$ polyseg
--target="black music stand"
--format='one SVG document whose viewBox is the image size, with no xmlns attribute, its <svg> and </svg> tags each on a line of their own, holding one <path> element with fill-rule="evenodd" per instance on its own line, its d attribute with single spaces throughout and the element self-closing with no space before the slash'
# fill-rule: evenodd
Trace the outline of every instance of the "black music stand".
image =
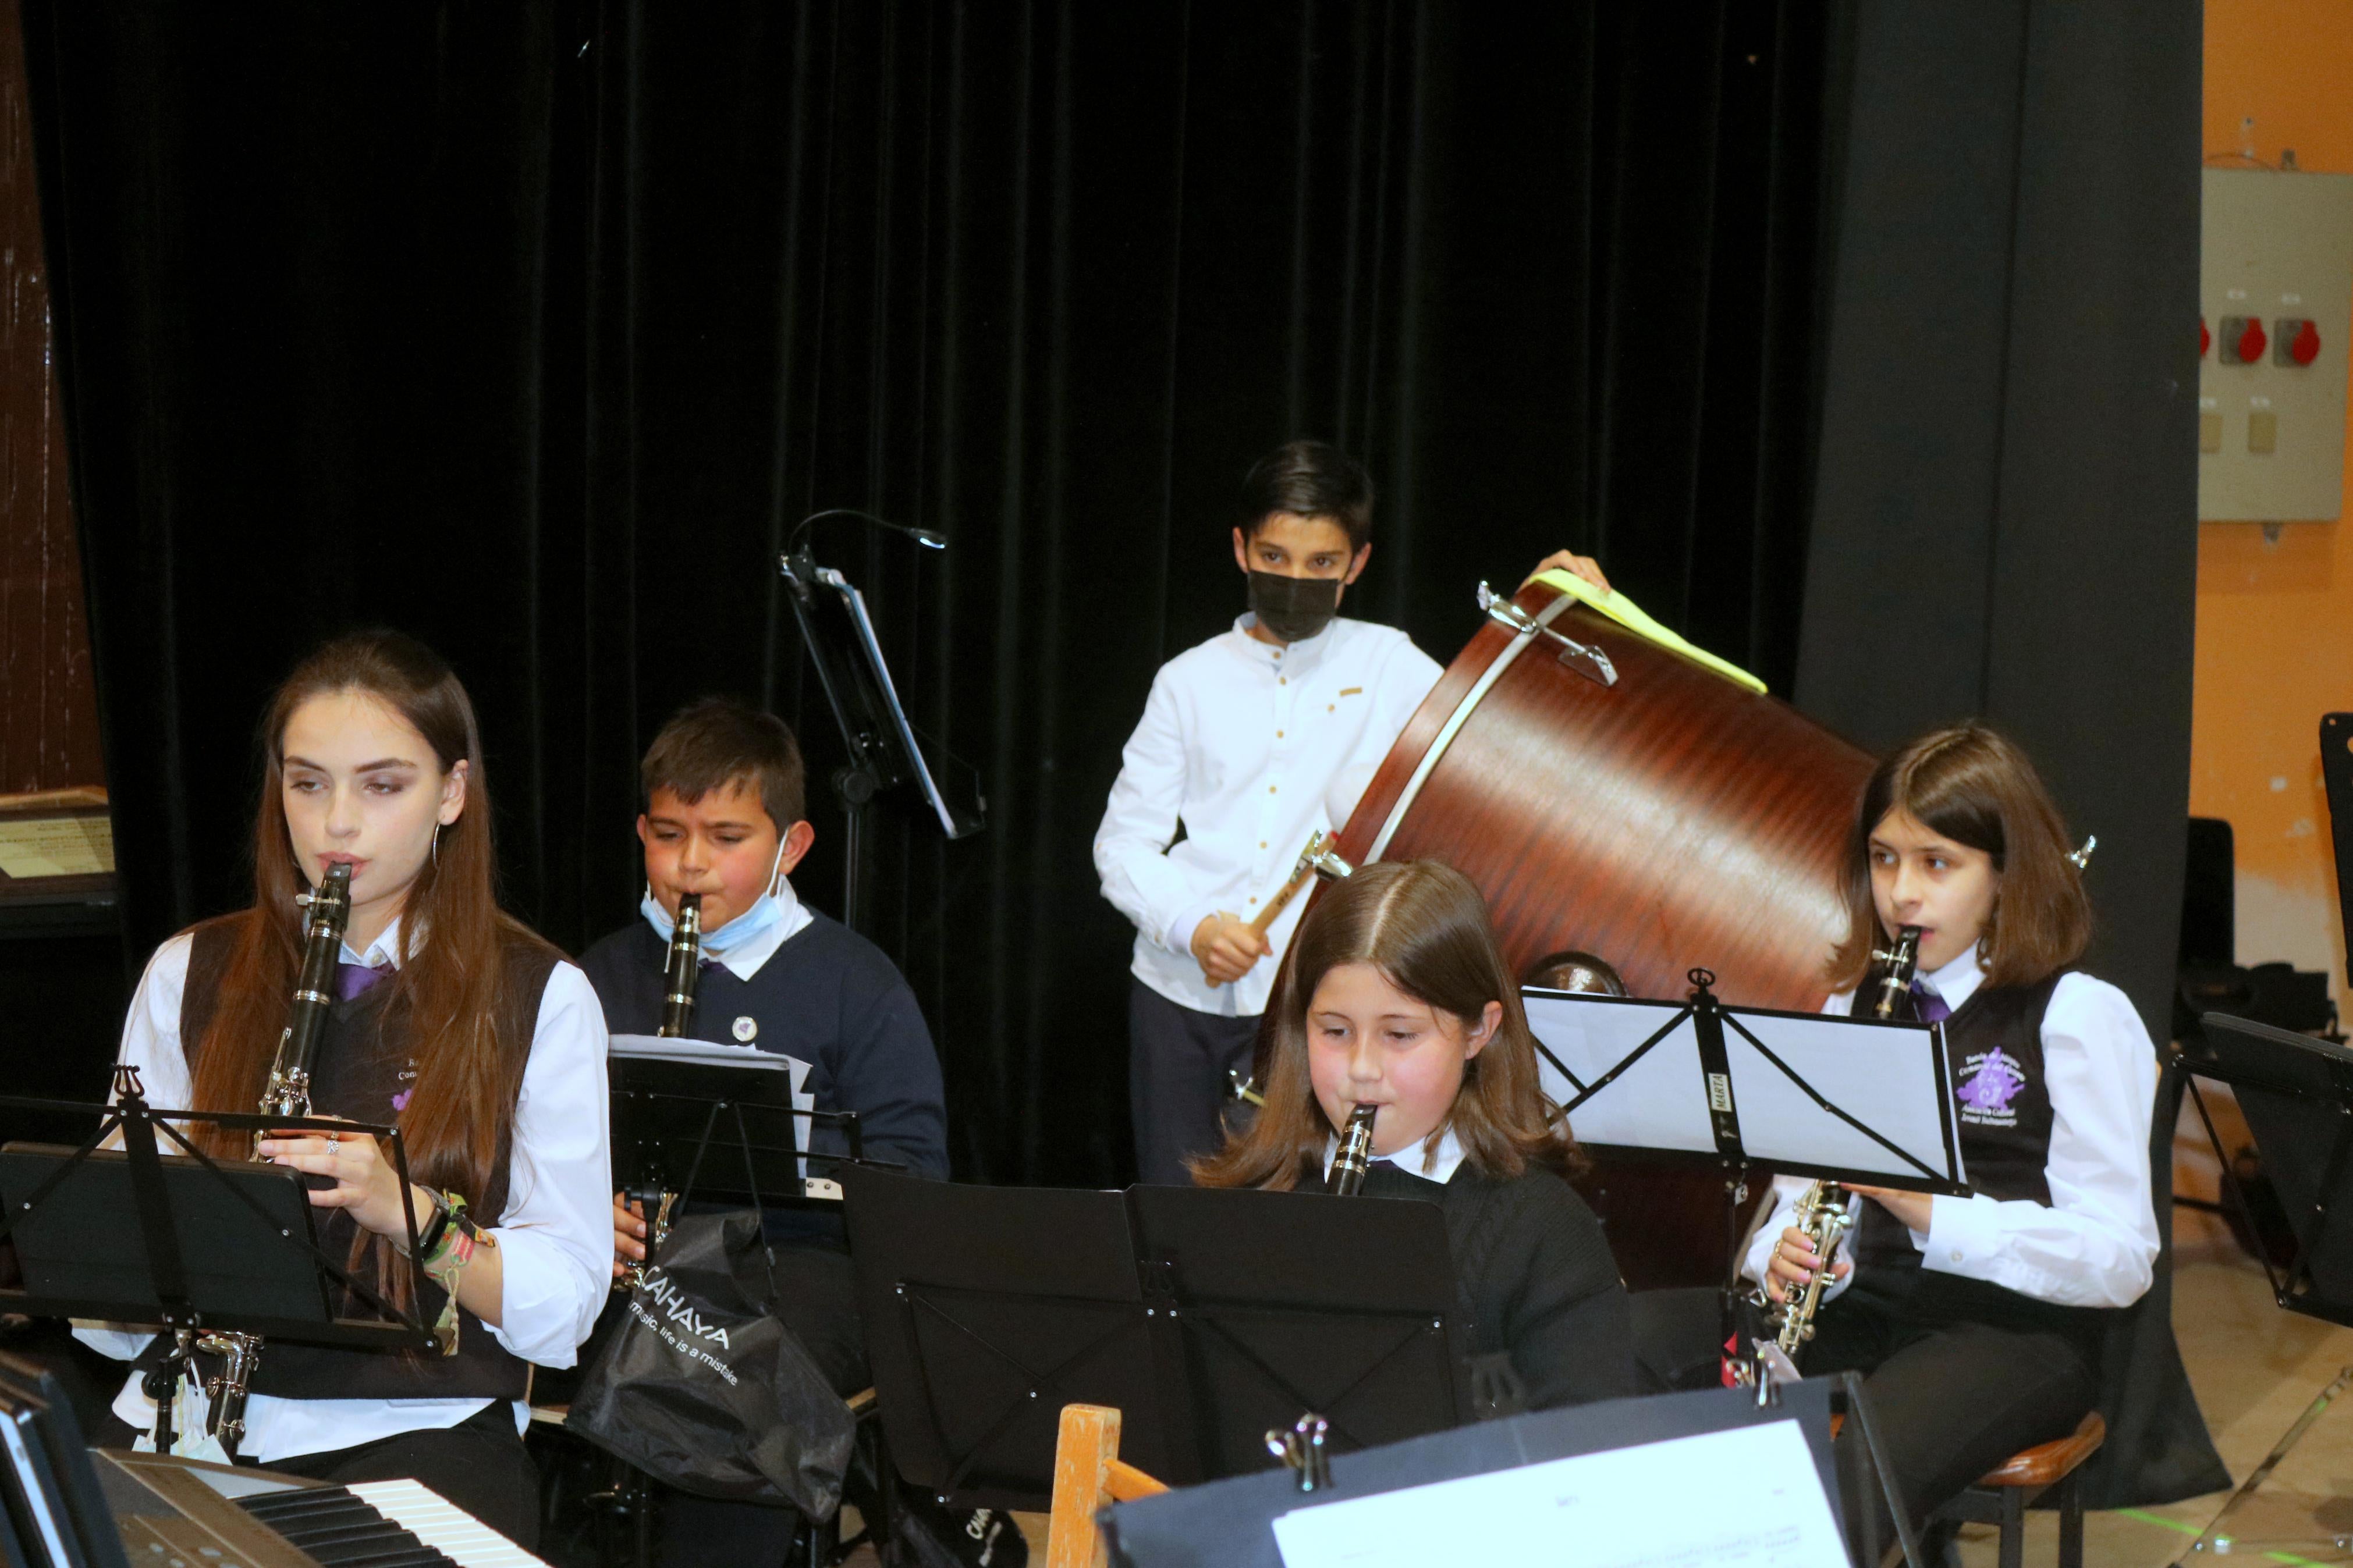
<svg viewBox="0 0 2353 1568">
<path fill-rule="evenodd" d="M 2264 1173 L 2290 1222 L 2296 1246 L 2284 1265 L 2258 1248 L 2276 1304 L 2283 1309 L 2343 1326 L 2353 1326 L 2353 1226 L 2342 1215 L 2353 1204 L 2353 1047 L 2253 1021 L 2210 1012 L 2202 1021 L 2211 1059 L 2176 1052 L 2174 1058 L 2217 1160 L 2223 1193 L 2253 1235 L 2258 1235 L 2248 1196 L 2213 1121 L 2199 1080 L 2206 1078 L 2230 1086 L 2245 1118 Z M 2254 1543 L 2232 1539 L 2226 1528 L 2353 1379 L 2353 1366 L 2347 1366 L 2316 1395 L 2179 1560 Z M 2293 1540 L 2328 1540 L 2340 1548 L 2349 1545 L 2342 1531 L 2322 1530 Z"/>
<path fill-rule="evenodd" d="M 791 592 L 786 595 L 845 744 L 849 763 L 833 778 L 846 816 L 843 923 L 856 929 L 860 905 L 864 812 L 876 798 L 911 797 L 951 841 L 976 833 L 984 826 L 986 804 L 971 769 L 959 763 L 953 779 L 932 766 L 901 703 L 863 595 L 838 570 L 818 564 L 807 547 L 806 521 L 793 549 L 780 557 L 780 571 Z M 942 548 L 945 542 L 916 532 L 915 536 Z M 943 762 L 955 761 L 940 747 Z"/>
<path fill-rule="evenodd" d="M 177 1377 L 201 1332 L 247 1333 L 311 1344 L 390 1352 L 435 1349 L 438 1342 L 420 1314 L 404 1314 L 318 1247 L 303 1176 L 282 1167 L 247 1162 L 216 1163 L 171 1124 L 189 1121 L 254 1134 L 270 1131 L 333 1131 L 384 1139 L 404 1188 L 409 1181 L 404 1144 L 397 1128 L 330 1119 L 151 1110 L 134 1068 L 117 1067 L 114 1104 L 100 1106 L 0 1096 L 10 1108 L 86 1114 L 100 1124 L 81 1147 L 12 1144 L 0 1151 L 0 1242 L 13 1237 L 26 1286 L 0 1292 L 0 1309 L 30 1316 L 159 1324 L 172 1339 L 162 1371 Z M 412 1301 L 422 1299 L 414 1212 L 406 1215 Z M 170 1452 L 173 1401 L 158 1393 L 157 1447 Z M 347 1292 L 379 1316 L 359 1320 L 337 1315 L 336 1291 Z M 120 1224 L 126 1200 L 137 1224 L 127 1231 Z M 182 1153 L 162 1153 L 158 1131 Z M 100 1147 L 119 1130 L 121 1150 Z M 234 1258 L 235 1268 L 206 1261 Z"/>
<path fill-rule="evenodd" d="M 890 1449 L 904 1479 L 964 1505 L 1041 1509 L 1050 1495 L 1060 1409 L 1073 1400 L 1121 1408 L 1126 1453 L 1141 1468 L 1177 1485 L 1259 1468 L 1266 1463 L 1263 1433 L 1312 1409 L 1330 1419 L 1335 1443 L 1351 1450 L 1455 1425 L 1470 1415 L 1464 1335 L 1442 1215 L 1436 1205 L 1293 1194 L 1136 1186 L 1124 1193 L 959 1186 L 857 1169 L 845 1182 L 862 1320 Z"/>
<path fill-rule="evenodd" d="M 1675 1004 L 1529 988 L 1523 990 L 1546 1087 L 1575 1127 L 1577 1112 L 1588 1113 L 1577 1141 L 1590 1149 L 1636 1160 L 1715 1166 L 1723 1173 L 1726 1199 L 1721 1343 L 1736 1342 L 1745 1237 L 1740 1223 L 1751 1173 L 1760 1171 L 1950 1195 L 1968 1194 L 1954 1111 L 1944 1026 L 1724 1005 L 1713 994 L 1714 973 L 1695 967 L 1688 1001 Z M 1880 1474 L 1906 1561 L 1916 1561 L 1917 1541 L 1891 1475 Z M 1837 1098 L 1817 1086 L 1817 1079 L 1838 1086 Z"/>
<path fill-rule="evenodd" d="M 1747 1390 L 1714 1390 L 1616 1401 L 1532 1413 L 1425 1436 L 1330 1460 L 1328 1483 L 1305 1495 L 1291 1469 L 1270 1469 L 1112 1506 L 1103 1512 L 1103 1524 L 1114 1561 L 1130 1568 L 1283 1568 L 1274 1521 L 1301 1508 L 1337 1503 L 1557 1460 L 1794 1420 L 1835 1523 L 1839 1523 L 1840 1468 L 1831 1441 L 1831 1403 L 1843 1380 L 1824 1379 L 1784 1385 L 1771 1403 L 1761 1405 Z"/>
</svg>

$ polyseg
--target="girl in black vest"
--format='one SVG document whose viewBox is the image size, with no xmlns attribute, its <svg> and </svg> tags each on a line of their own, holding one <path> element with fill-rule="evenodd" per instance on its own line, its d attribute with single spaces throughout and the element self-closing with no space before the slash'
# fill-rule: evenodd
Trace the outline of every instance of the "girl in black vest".
<svg viewBox="0 0 2353 1568">
<path fill-rule="evenodd" d="M 1860 1370 L 1915 1523 L 2018 1449 L 2070 1434 L 2095 1402 L 2098 1340 L 2111 1314 L 2147 1290 L 2158 1252 L 2148 1150 L 2158 1058 L 2139 1016 L 2117 988 L 2073 969 L 2090 938 L 2091 912 L 2059 814 L 2026 756 L 1993 731 L 1972 723 L 1932 732 L 1893 753 L 1870 778 L 1845 866 L 1850 931 L 1831 961 L 1830 1012 L 1846 1013 L 1879 947 L 1904 925 L 1921 928 L 1915 1007 L 1925 1021 L 1947 1018 L 1955 1107 L 1972 1196 L 1960 1198 L 1857 1187 L 1856 1223 L 1799 1362 L 1807 1373 Z M 1788 1218 L 1803 1180 L 1777 1181 L 1778 1206 L 1752 1244 L 1746 1269 L 1778 1301 L 1821 1263 Z"/>
<path fill-rule="evenodd" d="M 1473 1386 L 1496 1406 L 1544 1407 L 1632 1394 L 1633 1371 L 1627 1298 L 1598 1220 L 1565 1178 L 1576 1157 L 1565 1130 L 1547 1120 L 1532 1036 L 1479 892 L 1459 872 L 1433 861 L 1372 864 L 1324 889 L 1301 922 L 1277 974 L 1265 1021 L 1271 1040 L 1263 1111 L 1219 1153 L 1192 1163 L 1201 1185 L 1322 1190 L 1340 1130 L 1360 1104 L 1377 1106 L 1365 1197 L 1427 1201 L 1443 1208 L 1475 1355 Z"/>
<path fill-rule="evenodd" d="M 314 1113 L 402 1127 L 413 1181 L 406 1192 L 373 1139 L 336 1135 L 266 1138 L 259 1155 L 313 1174 L 322 1247 L 406 1306 L 405 1196 L 426 1251 L 425 1319 L 441 1325 L 442 1353 L 387 1354 L 269 1343 L 255 1375 L 239 1458 L 336 1482 L 414 1478 L 526 1545 L 536 1537 L 536 1481 L 521 1441 L 531 1363 L 568 1366 L 607 1296 L 611 1251 L 605 1025 L 583 973 L 495 905 L 490 813 L 473 709 L 449 666 L 412 638 L 374 632 L 332 641 L 302 662 L 278 692 L 263 729 L 265 780 L 256 834 L 254 904 L 174 936 L 150 961 L 127 1019 L 121 1060 L 139 1068 L 151 1104 L 251 1112 L 260 1102 L 300 962 L 303 910 L 295 899 L 341 860 L 354 868 L 335 1006 L 313 1070 Z M 134 1373 L 114 1404 L 115 1415 L 143 1433 L 155 1410 Z M 146 1336 L 90 1331 L 84 1336 L 111 1354 L 148 1354 Z M 248 1132 L 215 1130 L 200 1140 L 217 1156 L 248 1158 Z"/>
</svg>

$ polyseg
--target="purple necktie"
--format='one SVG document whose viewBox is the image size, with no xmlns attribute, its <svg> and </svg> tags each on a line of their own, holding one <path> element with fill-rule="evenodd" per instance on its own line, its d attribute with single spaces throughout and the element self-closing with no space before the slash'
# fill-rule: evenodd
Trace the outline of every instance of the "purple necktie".
<svg viewBox="0 0 2353 1568">
<path fill-rule="evenodd" d="M 1951 1009 L 1937 992 L 1925 983 L 1915 979 L 1910 988 L 1918 1021 L 1932 1025 L 1950 1017 Z"/>
<path fill-rule="evenodd" d="M 340 1000 L 350 1001 L 396 973 L 396 967 L 389 961 L 376 965 L 366 965 L 338 963 L 336 972 L 336 994 Z"/>
</svg>

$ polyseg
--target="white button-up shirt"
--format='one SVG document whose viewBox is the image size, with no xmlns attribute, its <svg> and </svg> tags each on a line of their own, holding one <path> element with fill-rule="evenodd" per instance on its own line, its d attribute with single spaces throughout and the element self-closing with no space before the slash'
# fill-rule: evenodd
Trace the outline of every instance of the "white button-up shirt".
<svg viewBox="0 0 2353 1568">
<path fill-rule="evenodd" d="M 2159 1245 L 2152 1203 L 2149 1147 L 2158 1058 L 2138 1014 L 2118 988 L 2082 973 L 2069 973 L 2055 986 L 2041 1024 L 2046 1088 L 2054 1115 L 2045 1169 L 2052 1202 L 1998 1201 L 1985 1194 L 1932 1197 L 1929 1230 L 1909 1232 L 1926 1269 L 1971 1277 L 2061 1305 L 2113 1308 L 2132 1304 L 2149 1288 Z M 1777 1178 L 1773 1210 L 1751 1242 L 1743 1272 L 1760 1280 L 1808 1179 Z M 1923 979 L 1957 1013 L 1983 982 L 1977 945 Z M 1822 1011 L 1842 1016 L 1852 1011 L 1852 993 L 1831 997 Z M 1852 1273 L 1825 1290 L 1826 1297 L 1842 1292 Z M 1851 1213 L 1868 1200 L 1850 1198 Z"/>
<path fill-rule="evenodd" d="M 557 1368 L 571 1366 L 609 1296 L 613 1247 L 606 1027 L 599 1002 L 581 969 L 558 962 L 545 984 L 515 1112 L 505 1213 L 493 1229 L 502 1263 L 501 1322 L 485 1327 L 506 1350 L 527 1361 Z M 482 1398 L 393 1400 L 283 1397 L 255 1394 L 248 1400 L 241 1454 L 259 1462 L 350 1447 L 406 1432 L 455 1426 L 491 1403 Z M 194 939 L 185 932 L 162 944 L 151 960 L 128 1013 L 119 1061 L 138 1068 L 146 1100 L 158 1110 L 189 1109 L 193 1084 L 180 1034 L 180 1015 Z M 126 1359 L 141 1353 L 152 1334 L 77 1324 L 78 1336 L 104 1353 Z M 133 1373 L 114 1401 L 113 1412 L 141 1433 L 152 1429 L 156 1407 Z M 397 919 L 360 955 L 344 946 L 342 962 L 372 965 L 400 962 Z M 528 1423 L 528 1406 L 513 1405 L 519 1431 Z"/>
<path fill-rule="evenodd" d="M 1440 667 L 1395 628 L 1340 617 L 1315 637 L 1284 647 L 1247 635 L 1256 617 L 1246 614 L 1229 630 L 1168 661 L 1155 679 L 1142 721 L 1129 741 L 1092 851 L 1105 897 L 1137 926 L 1133 973 L 1162 996 L 1200 1012 L 1231 1017 L 1263 1014 L 1275 969 L 1306 900 L 1296 899 L 1267 932 L 1273 951 L 1233 985 L 1211 987 L 1190 951 L 1192 934 L 1205 918 L 1219 911 L 1250 920 L 1286 882 L 1311 835 L 1342 820 L 1441 672 Z"/>
</svg>

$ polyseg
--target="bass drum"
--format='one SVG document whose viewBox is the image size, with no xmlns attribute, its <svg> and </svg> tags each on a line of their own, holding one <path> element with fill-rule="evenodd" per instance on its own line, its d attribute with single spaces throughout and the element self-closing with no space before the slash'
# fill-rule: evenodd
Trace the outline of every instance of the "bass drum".
<svg viewBox="0 0 2353 1568">
<path fill-rule="evenodd" d="M 1873 759 L 1788 706 L 1632 633 L 1548 584 L 1533 583 L 1491 616 L 1415 714 L 1366 790 L 1339 839 L 1339 853 L 1353 863 L 1430 858 L 1462 870 L 1485 894 L 1508 961 L 1519 973 L 1550 952 L 1579 948 L 1609 961 L 1637 997 L 1681 998 L 1694 965 L 1715 971 L 1716 994 L 1730 1004 L 1815 1010 L 1826 998 L 1825 960 L 1845 927 L 1837 867 Z M 1602 1217 L 1623 1276 L 1635 1289 L 1721 1282 L 1725 1262 L 1724 1185 L 1716 1172 L 1600 1161 L 1581 1185 Z M 1602 652 L 1617 679 L 1604 685 L 1555 633 Z"/>
</svg>

